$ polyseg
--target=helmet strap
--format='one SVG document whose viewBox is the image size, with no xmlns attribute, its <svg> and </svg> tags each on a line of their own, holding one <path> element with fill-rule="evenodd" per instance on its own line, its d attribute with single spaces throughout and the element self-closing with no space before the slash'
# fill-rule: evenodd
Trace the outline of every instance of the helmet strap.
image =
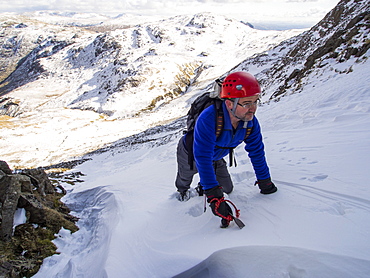
<svg viewBox="0 0 370 278">
<path fill-rule="evenodd" d="M 233 102 L 233 108 L 231 110 L 232 115 L 237 118 L 238 118 L 235 114 L 236 110 L 239 100 L 239 98 L 235 98 Z"/>
</svg>

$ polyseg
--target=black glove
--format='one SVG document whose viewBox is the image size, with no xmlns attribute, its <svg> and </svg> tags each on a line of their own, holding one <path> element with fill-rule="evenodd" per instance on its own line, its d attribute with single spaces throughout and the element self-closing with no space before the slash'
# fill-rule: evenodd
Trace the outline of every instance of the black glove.
<svg viewBox="0 0 370 278">
<path fill-rule="evenodd" d="M 232 211 L 229 205 L 225 202 L 220 202 L 217 211 L 216 210 L 216 205 L 217 201 L 223 198 L 223 191 L 221 187 L 217 186 L 210 189 L 204 191 L 207 197 L 207 202 L 210 203 L 210 206 L 214 215 L 215 215 L 222 218 L 221 223 L 221 228 L 225 228 L 229 226 L 230 221 L 221 217 L 220 215 L 229 218 L 230 214 L 232 215 Z"/>
<path fill-rule="evenodd" d="M 260 193 L 263 194 L 269 194 L 273 193 L 277 191 L 277 188 L 271 180 L 271 178 L 269 178 L 267 179 L 255 181 L 257 182 L 254 184 L 258 184 L 258 185 L 260 189 Z"/>
</svg>

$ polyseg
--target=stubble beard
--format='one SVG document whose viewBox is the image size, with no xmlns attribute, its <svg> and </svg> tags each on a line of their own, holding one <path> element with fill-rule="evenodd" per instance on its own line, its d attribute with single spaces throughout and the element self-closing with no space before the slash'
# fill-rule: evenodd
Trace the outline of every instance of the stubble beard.
<svg viewBox="0 0 370 278">
<path fill-rule="evenodd" d="M 247 113 L 242 117 L 240 117 L 240 120 L 247 122 L 245 121 L 249 121 L 253 120 L 254 116 L 254 113 Z"/>
</svg>

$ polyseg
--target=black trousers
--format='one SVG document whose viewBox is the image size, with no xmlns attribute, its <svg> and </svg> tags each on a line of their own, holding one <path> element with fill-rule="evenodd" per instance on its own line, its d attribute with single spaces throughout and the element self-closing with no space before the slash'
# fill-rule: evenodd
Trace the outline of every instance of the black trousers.
<svg viewBox="0 0 370 278">
<path fill-rule="evenodd" d="M 194 160 L 193 166 L 192 170 L 188 162 L 188 153 L 183 142 L 183 138 L 181 138 L 178 143 L 177 150 L 177 166 L 178 166 L 176 179 L 175 184 L 176 187 L 179 192 L 183 192 L 189 189 L 193 179 L 193 176 L 198 172 L 196 168 L 196 164 Z M 215 171 L 217 181 L 222 188 L 225 193 L 230 193 L 233 189 L 233 184 L 229 173 L 227 167 L 227 165 L 224 159 L 221 159 L 213 162 L 213 166 Z"/>
</svg>

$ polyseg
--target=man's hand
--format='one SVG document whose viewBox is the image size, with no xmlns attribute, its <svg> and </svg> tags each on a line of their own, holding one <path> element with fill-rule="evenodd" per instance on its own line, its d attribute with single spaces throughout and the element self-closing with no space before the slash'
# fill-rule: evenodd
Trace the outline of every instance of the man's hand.
<svg viewBox="0 0 370 278">
<path fill-rule="evenodd" d="M 260 189 L 260 193 L 263 194 L 271 194 L 276 192 L 277 190 L 277 188 L 271 180 L 271 178 L 267 178 L 269 179 L 259 180 L 255 183 L 258 184 L 258 185 Z"/>
<path fill-rule="evenodd" d="M 221 228 L 227 228 L 232 218 L 230 214 L 232 215 L 232 211 L 229 205 L 224 201 L 219 202 L 223 197 L 223 191 L 221 187 L 217 186 L 215 187 L 204 191 L 207 197 L 207 202 L 210 203 L 210 206 L 214 215 L 215 215 L 222 218 L 221 223 Z"/>
</svg>

